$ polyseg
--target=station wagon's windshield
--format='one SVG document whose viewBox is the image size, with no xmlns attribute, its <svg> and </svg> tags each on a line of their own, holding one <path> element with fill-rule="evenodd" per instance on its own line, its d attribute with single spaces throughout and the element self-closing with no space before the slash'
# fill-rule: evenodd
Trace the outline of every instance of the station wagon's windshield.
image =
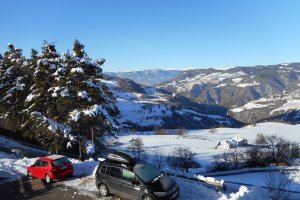
<svg viewBox="0 0 300 200">
<path fill-rule="evenodd" d="M 145 182 L 149 182 L 153 180 L 160 175 L 161 175 L 161 171 L 160 171 L 155 167 L 146 163 L 139 163 L 134 166 L 133 170 L 136 175 Z"/>
</svg>

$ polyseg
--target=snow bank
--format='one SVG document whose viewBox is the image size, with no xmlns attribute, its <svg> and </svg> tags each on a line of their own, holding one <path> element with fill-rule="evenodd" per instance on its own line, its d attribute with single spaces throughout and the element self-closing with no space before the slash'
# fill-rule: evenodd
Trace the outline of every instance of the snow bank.
<svg viewBox="0 0 300 200">
<path fill-rule="evenodd" d="M 74 169 L 73 176 L 86 176 L 93 175 L 95 168 L 98 166 L 99 162 L 100 161 L 95 161 L 94 159 L 90 158 L 90 159 L 85 161 L 81 161 L 76 159 L 70 159 L 70 160 L 73 164 Z"/>
<path fill-rule="evenodd" d="M 224 180 L 217 180 L 213 177 L 206 177 L 199 175 L 198 174 L 197 179 L 198 179 L 205 182 L 210 183 L 214 183 L 219 185 L 223 185 L 224 184 Z"/>
<path fill-rule="evenodd" d="M 224 194 L 217 200 L 270 200 L 270 199 L 266 194 L 266 192 L 261 189 L 254 187 L 249 188 L 245 186 L 241 186 L 238 192 L 229 194 L 229 195 Z"/>
<path fill-rule="evenodd" d="M 5 177 L 6 177 L 5 181 L 12 181 L 16 180 L 21 177 L 25 176 L 27 172 L 27 167 L 33 164 L 36 160 L 36 158 L 29 158 L 25 157 L 21 159 L 15 158 L 15 156 L 1 152 L 0 153 L 0 176 Z"/>
</svg>

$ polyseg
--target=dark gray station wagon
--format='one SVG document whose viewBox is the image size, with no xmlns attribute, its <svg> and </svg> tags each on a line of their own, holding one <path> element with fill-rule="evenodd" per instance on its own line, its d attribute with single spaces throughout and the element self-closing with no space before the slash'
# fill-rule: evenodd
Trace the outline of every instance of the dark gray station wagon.
<svg viewBox="0 0 300 200">
<path fill-rule="evenodd" d="M 176 199 L 179 195 L 179 188 L 176 182 L 152 165 L 143 161 L 137 159 L 129 155 L 122 152 L 116 152 L 108 155 L 108 158 L 104 161 L 100 162 L 96 172 L 96 186 L 99 190 L 101 196 L 107 196 L 110 194 L 117 194 L 126 197 L 130 199 L 147 200 L 171 200 Z"/>
</svg>

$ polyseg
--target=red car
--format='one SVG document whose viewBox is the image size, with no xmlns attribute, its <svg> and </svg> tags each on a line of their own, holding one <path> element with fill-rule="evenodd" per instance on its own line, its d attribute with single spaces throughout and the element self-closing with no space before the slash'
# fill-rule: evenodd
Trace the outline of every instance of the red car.
<svg viewBox="0 0 300 200">
<path fill-rule="evenodd" d="M 71 162 L 69 161 L 67 157 L 60 155 L 50 155 L 52 156 L 43 157 L 37 160 L 34 165 L 29 166 L 27 170 L 27 175 L 30 179 L 35 178 L 41 178 L 45 180 L 47 184 L 48 183 L 55 179 L 60 179 L 66 176 L 71 176 L 73 173 L 73 166 Z"/>
</svg>

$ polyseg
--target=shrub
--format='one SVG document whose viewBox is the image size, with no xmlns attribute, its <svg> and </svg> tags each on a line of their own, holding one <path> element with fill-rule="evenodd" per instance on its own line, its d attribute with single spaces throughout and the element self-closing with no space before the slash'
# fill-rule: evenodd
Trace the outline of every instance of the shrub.
<svg viewBox="0 0 300 200">
<path fill-rule="evenodd" d="M 179 128 L 176 133 L 178 136 L 186 136 L 187 134 L 186 130 L 183 128 Z"/>
<path fill-rule="evenodd" d="M 288 189 L 288 188 L 291 183 L 293 179 L 290 177 L 289 173 L 285 172 L 270 172 L 266 175 L 265 180 L 266 186 L 268 187 L 268 191 L 269 197 L 273 200 L 288 200 L 290 195 Z"/>
<path fill-rule="evenodd" d="M 132 151 L 132 154 L 137 155 L 137 156 L 140 160 L 141 156 L 141 154 L 145 152 L 146 151 L 144 147 L 144 142 L 143 144 L 142 138 L 138 137 L 133 139 L 132 138 L 132 142 L 131 140 L 129 147 L 128 145 L 128 149 Z"/>
<path fill-rule="evenodd" d="M 200 164 L 194 161 L 194 159 L 195 153 L 189 148 L 179 147 L 175 148 L 175 149 L 171 158 L 169 161 L 172 166 L 175 167 L 179 168 L 186 172 L 188 172 L 190 168 L 196 168 L 200 167 Z"/>
<path fill-rule="evenodd" d="M 214 128 L 210 128 L 208 132 L 210 134 L 217 134 L 218 130 L 217 129 L 213 127 Z"/>
</svg>

